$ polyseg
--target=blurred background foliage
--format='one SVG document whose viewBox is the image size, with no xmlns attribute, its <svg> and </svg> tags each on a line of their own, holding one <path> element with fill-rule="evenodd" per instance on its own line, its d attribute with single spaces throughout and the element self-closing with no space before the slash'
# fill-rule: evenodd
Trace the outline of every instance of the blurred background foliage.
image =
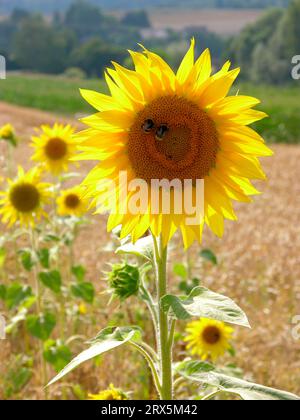
<svg viewBox="0 0 300 420">
<path fill-rule="evenodd" d="M 257 22 L 247 25 L 243 31 L 229 38 L 210 32 L 204 27 L 187 27 L 180 31 L 168 30 L 162 35 L 150 31 L 151 21 L 146 10 L 128 10 L 118 16 L 105 12 L 96 5 L 85 0 L 74 0 L 66 10 L 62 11 L 65 2 L 60 2 L 55 13 L 46 15 L 20 8 L 35 2 L 18 1 L 18 7 L 0 21 L 0 53 L 8 58 L 8 65 L 11 70 L 21 69 L 53 74 L 59 74 L 71 67 L 81 68 L 88 76 L 99 76 L 111 60 L 124 61 L 127 55 L 124 48 L 136 48 L 136 43 L 142 40 L 146 46 L 158 51 L 165 50 L 164 56 L 176 67 L 189 39 L 193 35 L 197 40 L 199 49 L 206 47 L 210 48 L 216 64 L 220 63 L 224 56 L 230 56 L 234 62 L 239 64 L 243 69 L 242 76 L 248 80 L 272 83 L 283 83 L 290 80 L 290 59 L 300 48 L 300 1 L 296 0 L 289 2 L 288 8 L 272 8 L 263 13 Z M 237 7 L 247 2 L 241 1 L 220 1 L 202 2 L 220 7 Z M 287 4 L 287 1 L 260 1 L 260 6 L 265 5 Z M 110 1 L 111 6 L 123 3 Z M 171 2 L 155 2 L 166 5 Z M 43 1 L 45 11 L 47 5 Z M 173 5 L 178 4 L 173 0 Z M 151 5 L 156 5 L 152 0 Z"/>
<path fill-rule="evenodd" d="M 215 69 L 221 66 L 224 60 L 231 59 L 234 65 L 241 67 L 241 92 L 248 95 L 254 87 L 262 101 L 264 108 L 273 118 L 261 123 L 259 129 L 270 141 L 298 142 L 299 125 L 297 108 L 299 103 L 297 83 L 291 79 L 292 57 L 300 53 L 300 0 L 193 0 L 183 2 L 186 9 L 181 11 L 181 2 L 174 0 L 158 0 L 149 2 L 113 0 L 108 1 L 78 0 L 66 1 L 11 0 L 2 2 L 0 8 L 0 54 L 6 57 L 9 74 L 5 84 L 0 87 L 2 100 L 22 105 L 68 114 L 85 112 L 90 108 L 81 102 L 78 92 L 79 87 L 100 89 L 99 83 L 92 79 L 102 78 L 105 67 L 110 66 L 112 59 L 130 68 L 132 64 L 126 49 L 138 49 L 139 42 L 163 56 L 173 68 L 177 67 L 191 37 L 195 36 L 199 53 L 206 47 L 210 48 Z M 223 10 L 230 14 L 232 8 L 241 9 L 240 14 L 231 16 L 232 32 L 222 31 L 222 26 L 226 26 L 225 16 L 220 15 L 214 26 L 215 30 L 204 24 L 207 10 L 196 11 L 202 16 L 201 24 L 195 26 L 195 7 L 214 7 L 216 11 Z M 176 16 L 177 22 L 175 27 L 164 26 L 164 19 L 169 14 Z M 255 19 L 251 12 L 243 9 L 260 8 Z M 243 23 L 241 30 L 234 27 L 240 23 L 239 18 Z"/>
</svg>

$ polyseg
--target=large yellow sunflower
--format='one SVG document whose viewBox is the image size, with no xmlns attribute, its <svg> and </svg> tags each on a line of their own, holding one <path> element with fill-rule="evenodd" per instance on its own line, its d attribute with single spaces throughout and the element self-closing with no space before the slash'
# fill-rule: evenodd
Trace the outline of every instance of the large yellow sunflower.
<svg viewBox="0 0 300 420">
<path fill-rule="evenodd" d="M 36 167 L 25 173 L 23 168 L 19 166 L 18 171 L 18 176 L 16 180 L 8 180 L 8 189 L 4 192 L 0 192 L 0 215 L 2 215 L 2 221 L 9 224 L 10 227 L 19 220 L 21 224 L 28 227 L 29 225 L 34 226 L 36 220 L 39 220 L 43 216 L 47 217 L 47 213 L 43 210 L 43 206 L 49 202 L 51 195 L 50 189 L 50 184 L 41 182 L 41 177 L 40 170 Z"/>
<path fill-rule="evenodd" d="M 209 358 L 214 361 L 224 354 L 230 347 L 230 340 L 232 336 L 233 330 L 231 327 L 227 326 L 222 322 L 208 319 L 199 319 L 201 320 L 190 322 L 185 329 L 188 334 L 184 339 L 187 343 L 187 349 L 194 355 L 200 356 L 202 360 L 206 360 Z"/>
<path fill-rule="evenodd" d="M 177 229 L 181 230 L 185 247 L 189 247 L 194 240 L 201 241 L 203 226 L 205 222 L 217 236 L 222 237 L 224 229 L 224 218 L 236 220 L 231 200 L 250 202 L 250 196 L 259 193 L 248 178 L 266 179 L 257 157 L 272 155 L 272 151 L 265 145 L 263 139 L 247 125 L 264 118 L 266 114 L 251 108 L 260 102 L 255 98 L 244 96 L 227 96 L 239 73 L 239 69 L 230 70 L 229 61 L 213 76 L 209 49 L 205 50 L 195 62 L 194 43 L 193 39 L 191 45 L 176 74 L 161 57 L 145 49 L 141 52 L 130 51 L 136 70 L 129 70 L 113 62 L 114 69 L 107 69 L 105 76 L 111 96 L 91 91 L 81 90 L 82 95 L 98 112 L 82 120 L 90 127 L 77 135 L 81 143 L 79 148 L 82 152 L 78 159 L 100 161 L 83 182 L 88 196 L 94 199 L 91 203 L 109 211 L 108 231 L 122 224 L 121 238 L 130 235 L 134 242 L 150 228 L 155 236 L 162 234 L 163 244 L 167 243 Z M 193 225 L 187 223 L 187 212 L 177 214 L 172 206 L 171 215 L 153 211 L 153 202 L 149 203 L 139 214 L 119 210 L 121 206 L 127 205 L 136 191 L 132 191 L 117 201 L 116 211 L 112 208 L 115 203 L 106 179 L 114 181 L 118 185 L 120 171 L 127 171 L 128 183 L 136 178 L 146 181 L 150 185 L 152 179 L 182 180 L 192 180 L 193 186 L 199 178 L 204 180 L 204 217 L 199 218 Z"/>
<path fill-rule="evenodd" d="M 76 154 L 76 142 L 73 137 L 74 132 L 74 128 L 69 125 L 65 126 L 61 124 L 55 123 L 53 127 L 45 125 L 41 126 L 40 136 L 32 136 L 32 146 L 35 150 L 35 151 L 31 159 L 37 162 L 41 162 L 45 165 L 46 169 L 54 175 L 58 175 L 63 172 L 67 171 L 70 159 Z"/>
<path fill-rule="evenodd" d="M 60 195 L 57 199 L 57 209 L 58 207 L 57 213 L 62 216 L 73 216 L 80 217 L 86 213 L 88 205 L 87 201 L 82 195 L 82 188 L 78 186 L 67 190 L 62 191 Z"/>
</svg>

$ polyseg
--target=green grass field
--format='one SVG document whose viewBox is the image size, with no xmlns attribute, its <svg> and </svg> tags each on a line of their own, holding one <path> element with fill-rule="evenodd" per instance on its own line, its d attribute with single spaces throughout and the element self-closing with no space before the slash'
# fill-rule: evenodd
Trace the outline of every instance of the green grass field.
<svg viewBox="0 0 300 420">
<path fill-rule="evenodd" d="M 96 80 L 81 80 L 69 79 L 57 76 L 31 75 L 22 75 L 8 74 L 7 79 L 0 82 L 0 100 L 10 103 L 27 107 L 37 108 L 41 110 L 53 112 L 57 114 L 72 115 L 80 113 L 90 112 L 91 108 L 82 98 L 79 91 L 80 88 L 102 91 L 106 89 L 105 85 L 100 79 Z"/>
<path fill-rule="evenodd" d="M 255 128 L 270 142 L 283 143 L 300 143 L 300 120 L 299 116 L 300 102 L 300 86 L 294 85 L 282 87 L 278 86 L 259 86 L 247 83 L 240 86 L 239 93 L 256 97 L 260 99 L 262 103 L 258 108 L 259 108 L 268 114 L 270 117 L 257 123 Z"/>
<path fill-rule="evenodd" d="M 35 108 L 60 114 L 72 115 L 91 112 L 91 107 L 80 97 L 79 88 L 89 89 L 106 92 L 105 84 L 100 80 L 73 80 L 60 77 L 35 75 L 23 75 L 9 74 L 7 80 L 1 81 L 0 88 L 0 100 L 19 105 Z M 260 107 L 263 110 L 271 117 L 257 124 L 256 128 L 269 142 L 296 143 L 300 142 L 300 121 L 299 116 L 300 94 L 300 89 L 296 86 L 281 87 L 273 86 L 258 86 L 247 83 L 238 86 L 240 94 L 255 96 L 261 99 L 262 103 Z"/>
</svg>

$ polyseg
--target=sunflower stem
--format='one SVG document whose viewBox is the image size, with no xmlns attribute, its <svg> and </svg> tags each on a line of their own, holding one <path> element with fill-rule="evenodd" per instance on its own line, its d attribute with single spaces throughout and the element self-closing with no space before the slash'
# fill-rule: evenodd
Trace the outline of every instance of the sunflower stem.
<svg viewBox="0 0 300 420">
<path fill-rule="evenodd" d="M 35 289 L 37 301 L 37 315 L 40 316 L 42 311 L 42 296 L 41 291 L 36 264 L 34 264 L 33 269 L 33 274 L 35 285 Z M 41 366 L 41 376 L 43 384 L 43 388 L 48 382 L 47 376 L 47 367 L 46 362 L 43 355 L 44 350 L 43 343 L 40 339 L 39 341 L 40 360 Z M 38 250 L 38 245 L 35 233 L 34 228 L 31 228 L 30 232 L 31 246 L 36 259 L 36 257 Z M 44 388 L 44 392 L 45 400 L 48 400 L 48 390 Z"/>
<path fill-rule="evenodd" d="M 158 241 L 154 236 L 154 255 L 157 286 L 158 308 L 158 335 L 157 340 L 159 349 L 158 350 L 160 367 L 161 385 L 161 389 L 160 396 L 162 400 L 173 400 L 173 388 L 172 365 L 172 349 L 174 329 L 173 327 L 169 332 L 169 321 L 168 314 L 163 309 L 160 302 L 162 297 L 167 294 L 167 246 L 164 247 L 161 237 Z"/>
</svg>

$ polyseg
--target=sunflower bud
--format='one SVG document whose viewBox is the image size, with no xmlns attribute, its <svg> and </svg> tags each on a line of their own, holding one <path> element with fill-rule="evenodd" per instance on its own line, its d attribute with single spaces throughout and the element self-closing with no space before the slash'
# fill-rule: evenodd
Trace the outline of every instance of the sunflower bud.
<svg viewBox="0 0 300 420">
<path fill-rule="evenodd" d="M 126 300 L 129 297 L 138 293 L 140 281 L 140 275 L 139 270 L 137 267 L 124 263 L 122 264 L 116 264 L 112 266 L 112 270 L 108 275 L 108 280 L 110 288 L 114 297 L 118 297 L 122 301 Z"/>
</svg>

